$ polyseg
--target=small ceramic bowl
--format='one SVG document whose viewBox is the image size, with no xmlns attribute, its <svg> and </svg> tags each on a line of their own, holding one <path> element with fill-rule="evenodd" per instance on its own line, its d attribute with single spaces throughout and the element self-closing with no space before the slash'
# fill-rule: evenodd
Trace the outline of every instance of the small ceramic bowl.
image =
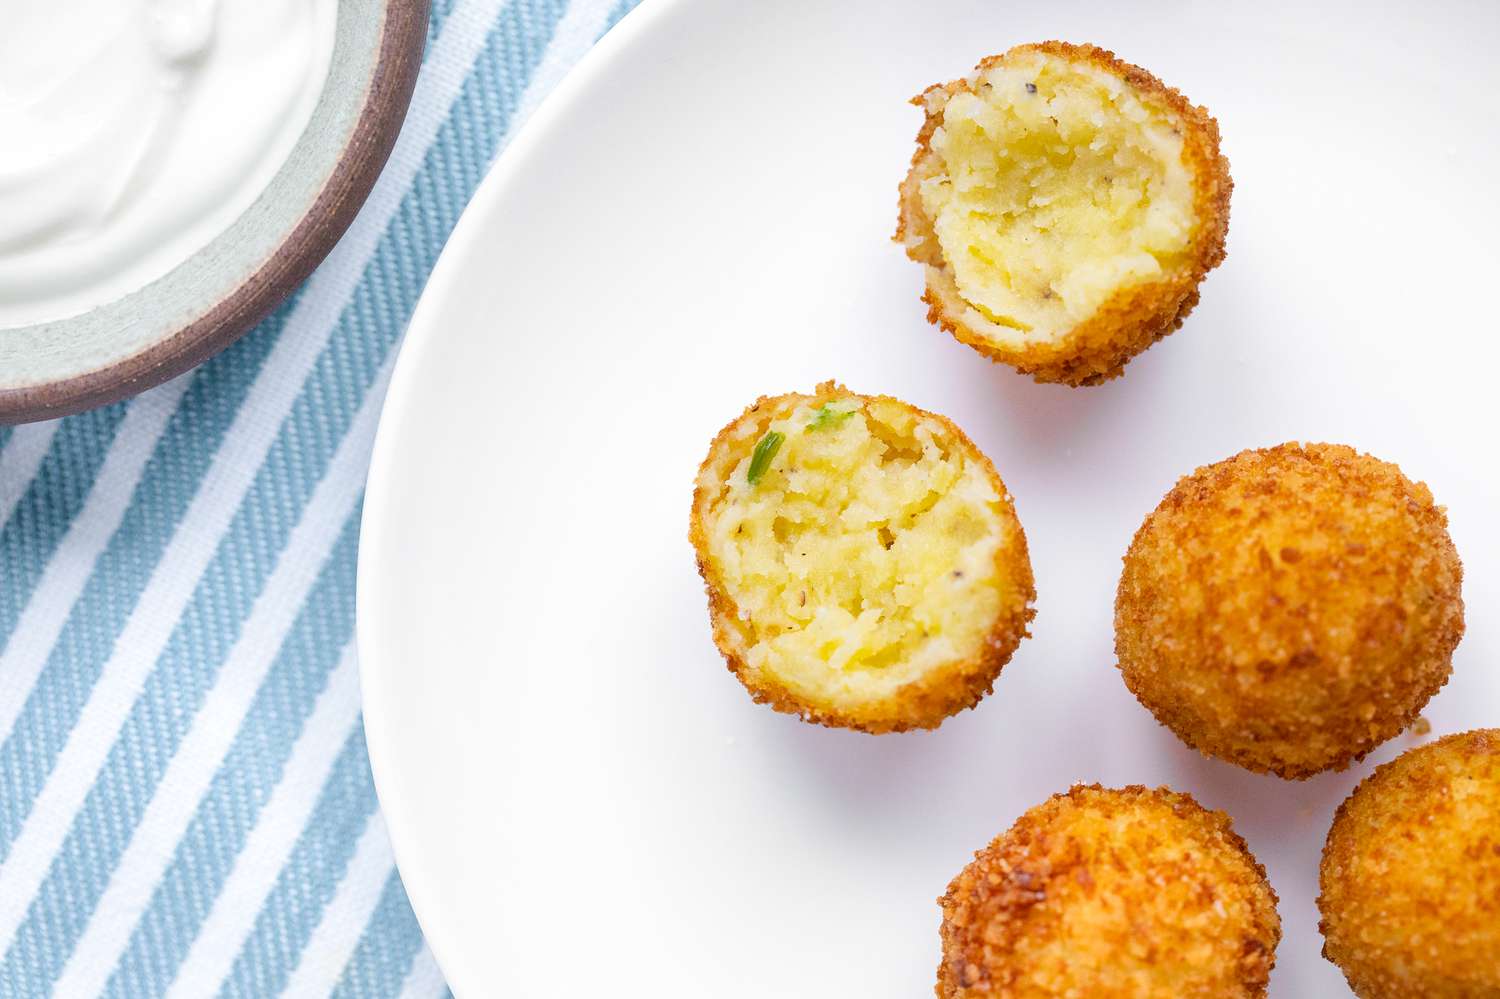
<svg viewBox="0 0 1500 999">
<path fill-rule="evenodd" d="M 70 319 L 0 330 L 0 424 L 48 419 L 112 402 L 154 386 L 197 365 L 233 342 L 284 300 L 332 249 L 367 197 L 394 144 L 410 101 L 425 45 L 430 0 L 339 0 L 335 48 L 327 82 L 307 128 L 266 190 L 228 229 L 175 269 L 138 291 Z"/>
</svg>

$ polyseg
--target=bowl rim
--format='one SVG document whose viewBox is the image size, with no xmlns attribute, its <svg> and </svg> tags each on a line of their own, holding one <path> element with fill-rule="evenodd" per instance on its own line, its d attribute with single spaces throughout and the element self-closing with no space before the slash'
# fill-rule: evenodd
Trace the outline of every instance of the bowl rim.
<svg viewBox="0 0 1500 999">
<path fill-rule="evenodd" d="M 431 0 L 388 0 L 377 56 L 355 123 L 335 163 L 308 208 L 267 258 L 233 289 L 196 318 L 132 354 L 98 368 L 56 380 L 0 390 L 0 425 L 53 419 L 101 406 L 138 394 L 187 371 L 220 352 L 254 327 L 306 280 L 344 234 L 367 199 L 391 152 L 406 117 L 425 49 Z"/>
</svg>

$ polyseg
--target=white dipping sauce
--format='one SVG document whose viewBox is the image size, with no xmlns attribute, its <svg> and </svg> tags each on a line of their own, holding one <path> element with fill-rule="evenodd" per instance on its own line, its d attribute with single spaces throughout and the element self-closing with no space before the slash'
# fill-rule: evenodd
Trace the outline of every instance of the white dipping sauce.
<svg viewBox="0 0 1500 999">
<path fill-rule="evenodd" d="M 0 0 L 0 329 L 70 317 L 137 290 L 171 270 L 221 233 L 264 191 L 306 127 L 327 78 L 334 46 L 336 0 Z"/>
</svg>

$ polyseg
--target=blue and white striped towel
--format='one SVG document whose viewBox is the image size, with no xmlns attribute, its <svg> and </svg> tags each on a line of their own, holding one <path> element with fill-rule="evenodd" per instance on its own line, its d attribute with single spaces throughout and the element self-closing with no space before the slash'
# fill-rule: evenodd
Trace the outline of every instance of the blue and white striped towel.
<svg viewBox="0 0 1500 999">
<path fill-rule="evenodd" d="M 435 0 L 425 61 L 405 126 L 387 168 L 349 233 L 305 286 L 246 338 L 199 369 L 128 402 L 54 422 L 0 431 L 0 996 L 427 996 L 447 992 L 406 901 L 374 797 L 361 726 L 353 647 L 355 561 L 360 503 L 373 431 L 400 335 L 443 243 L 496 152 L 559 78 L 636 0 Z"/>
</svg>

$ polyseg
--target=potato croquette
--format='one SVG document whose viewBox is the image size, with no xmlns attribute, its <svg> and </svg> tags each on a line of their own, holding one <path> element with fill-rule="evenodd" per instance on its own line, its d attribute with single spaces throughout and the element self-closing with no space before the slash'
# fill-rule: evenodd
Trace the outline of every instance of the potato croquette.
<svg viewBox="0 0 1500 999">
<path fill-rule="evenodd" d="M 1102 999 L 1229 999 L 1264 996 L 1280 936 L 1277 898 L 1266 876 L 1223 812 L 1205 810 L 1190 795 L 1136 786 L 1112 790 L 1079 785 L 1028 811 L 960 873 L 941 900 L 943 957 L 935 993 L 941 999 L 1044 999 L 1051 996 Z"/>
<path fill-rule="evenodd" d="M 1243 453 L 1183 477 L 1146 519 L 1126 553 L 1115 606 L 1116 652 L 1126 685 L 1157 718 L 1192 747 L 1250 769 L 1296 779 L 1347 766 L 1409 725 L 1450 674 L 1452 654 L 1463 633 L 1462 566 L 1446 529 L 1446 516 L 1424 484 L 1410 482 L 1397 467 L 1340 445 L 1291 443 Z"/>
<path fill-rule="evenodd" d="M 926 112 L 909 173 L 901 186 L 897 238 L 912 259 L 925 265 L 928 319 L 981 353 L 1042 381 L 1088 386 L 1120 375 L 1127 360 L 1177 329 L 1198 300 L 1199 282 L 1223 259 L 1232 185 L 1214 118 L 1146 71 L 1094 46 L 1051 41 L 1020 46 L 982 60 L 970 76 L 931 87 L 912 101 Z"/>
<path fill-rule="evenodd" d="M 1366 999 L 1495 999 L 1500 996 L 1500 728 L 1450 736 L 1407 752 L 1363 781 L 1337 812 L 1322 856 L 1319 905 L 1325 956 L 1341 968 L 1355 994 Z"/>
<path fill-rule="evenodd" d="M 878 733 L 930 727 L 982 699 L 1026 632 L 1035 593 L 1026 542 L 1008 493 L 992 464 L 953 422 L 889 397 L 857 395 L 830 381 L 811 393 L 760 398 L 718 435 L 698 472 L 689 534 L 706 584 L 715 643 L 755 700 L 814 722 Z"/>
</svg>

